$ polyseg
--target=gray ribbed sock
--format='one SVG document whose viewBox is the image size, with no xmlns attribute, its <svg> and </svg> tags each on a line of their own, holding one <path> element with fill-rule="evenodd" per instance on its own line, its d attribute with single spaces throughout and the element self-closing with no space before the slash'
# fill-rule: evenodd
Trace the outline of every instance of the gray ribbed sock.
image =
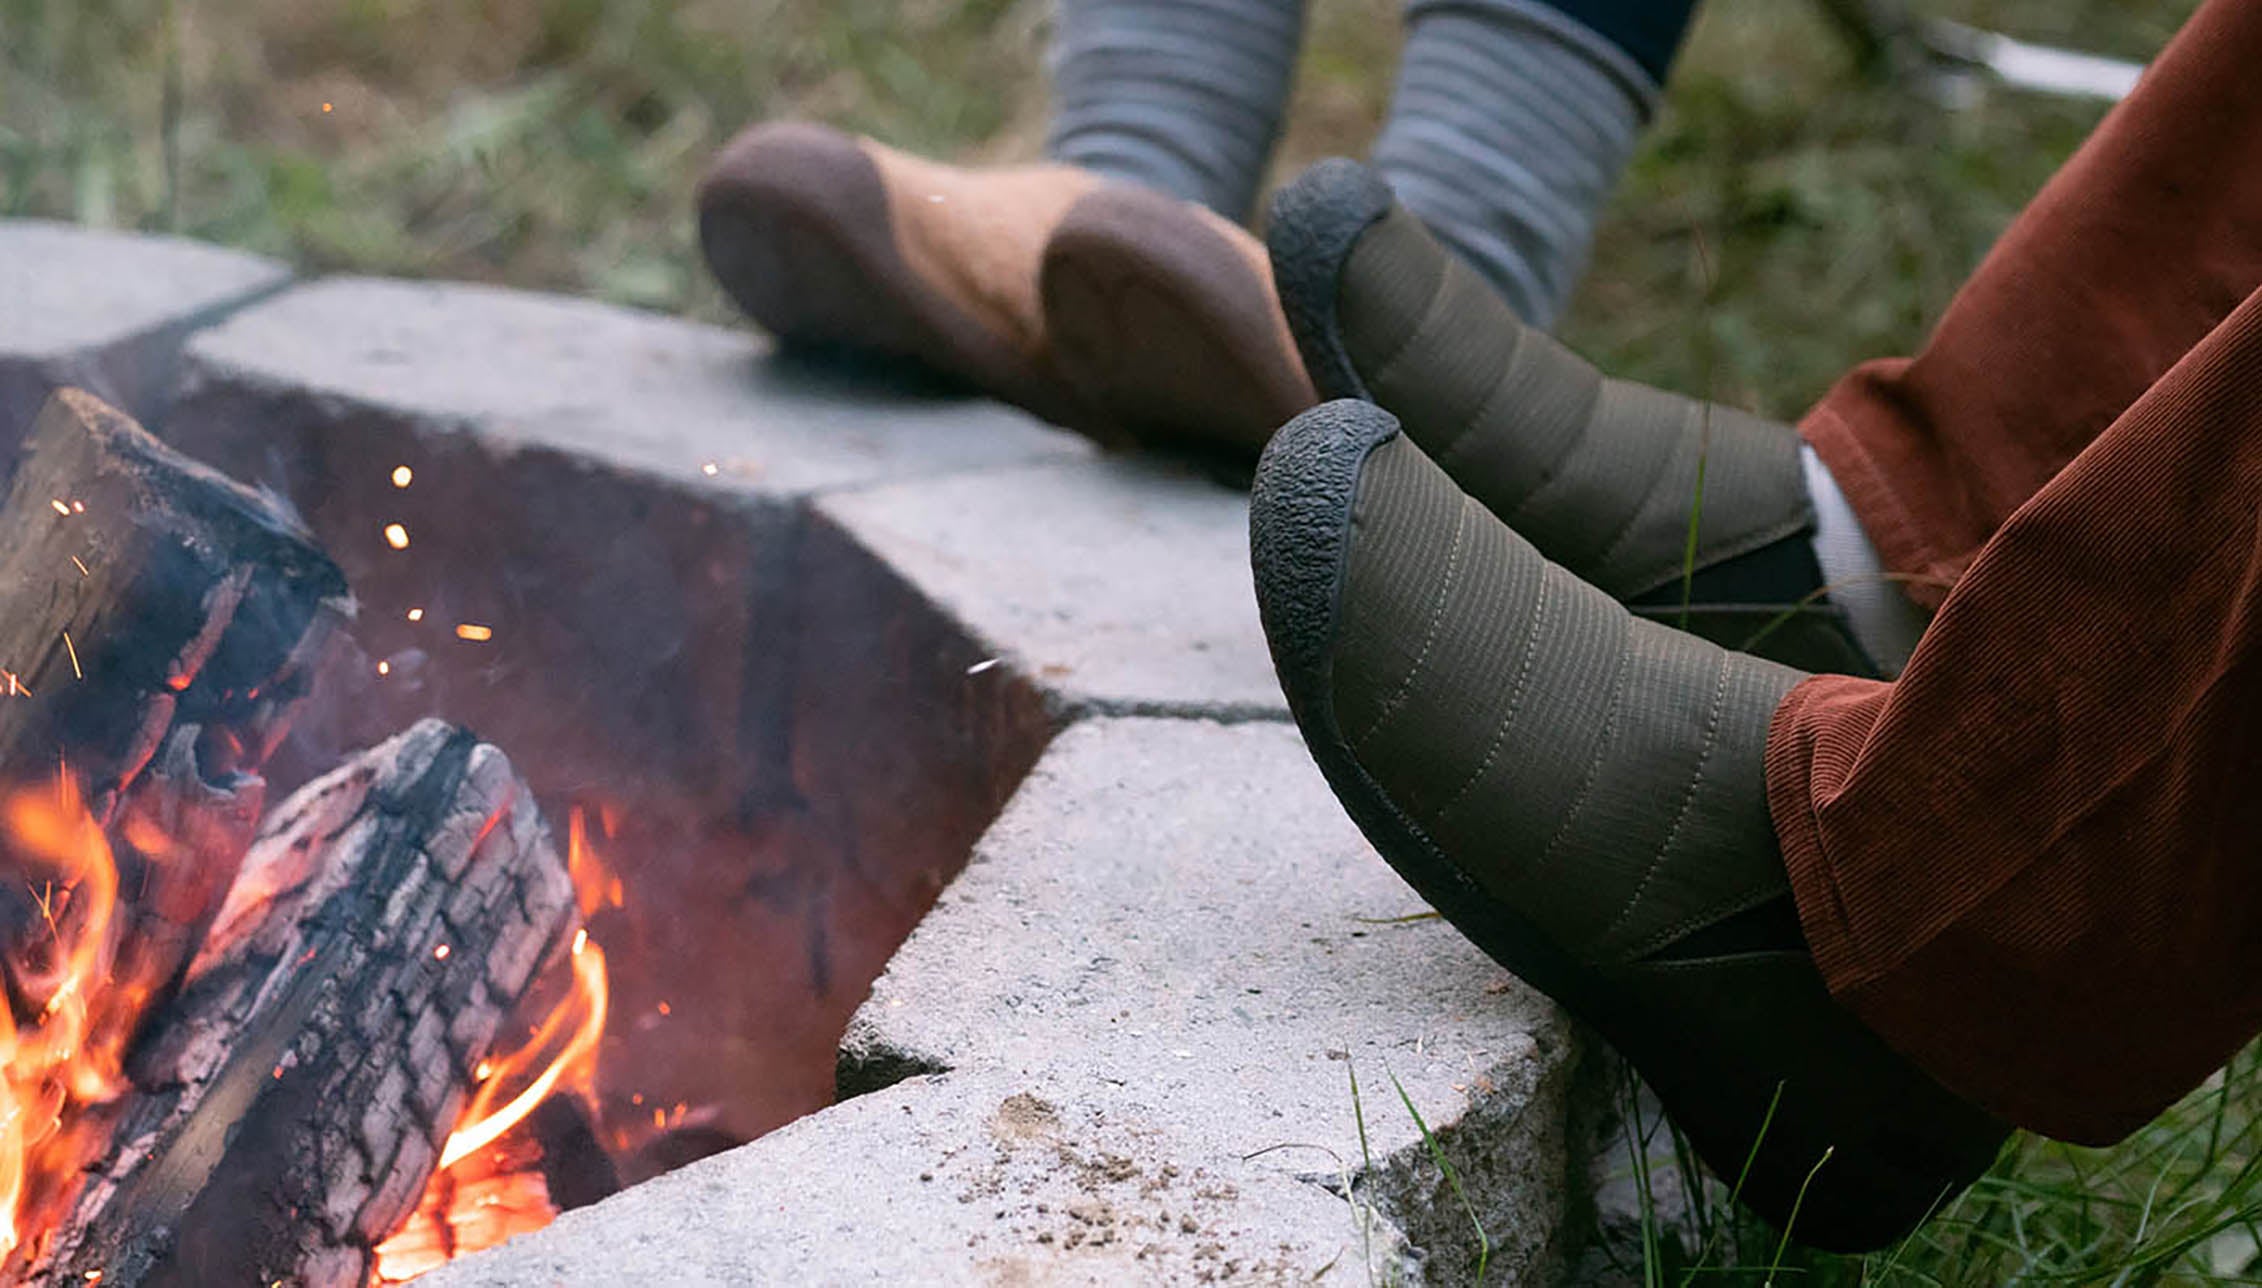
<svg viewBox="0 0 2262 1288">
<path fill-rule="evenodd" d="M 1614 43 L 1540 0 L 1409 0 L 1406 9 L 1407 40 L 1391 109 L 1371 159 L 1402 200 L 1444 242 L 1491 281 L 1527 323 L 1551 328 L 1587 263 L 1596 216 L 1616 183 L 1661 92 L 1653 77 Z"/>
<path fill-rule="evenodd" d="M 1203 204 L 1232 220 L 1246 218 L 1278 132 L 1302 31 L 1302 0 L 1061 0 L 1051 60 L 1053 115 L 1046 148 L 1048 156 Z"/>
</svg>

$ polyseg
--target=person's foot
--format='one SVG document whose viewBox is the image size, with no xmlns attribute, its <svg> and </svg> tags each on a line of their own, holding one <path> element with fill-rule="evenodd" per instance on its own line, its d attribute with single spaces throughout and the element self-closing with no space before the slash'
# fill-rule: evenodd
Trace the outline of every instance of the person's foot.
<svg viewBox="0 0 2262 1288">
<path fill-rule="evenodd" d="M 718 282 L 752 319 L 785 341 L 849 347 L 912 359 L 1068 427 L 1106 438 L 1109 427 L 1068 387 L 1055 367 L 1038 297 L 1038 269 L 1046 242 L 1069 209 L 1104 182 L 1089 171 L 1052 164 L 976 171 L 935 163 L 821 126 L 787 121 L 743 130 L 713 160 L 698 190 L 699 230 L 705 257 Z"/>
<path fill-rule="evenodd" d="M 1642 620 L 1538 551 L 1459 487 L 1377 406 L 1348 400 L 1323 404 L 1285 425 L 1262 455 L 1251 501 L 1251 553 L 1263 626 L 1292 713 L 1328 782 L 1377 850 L 1438 910 L 1492 957 L 1600 1031 L 1647 1080 L 1708 1165 L 1758 1213 L 1812 1246 L 1864 1251 L 1893 1241 L 1990 1166 L 2007 1129 L 1942 1089 L 1832 1001 L 1806 950 L 1766 806 L 1763 759 L 1771 714 L 1802 673 Z"/>
<path fill-rule="evenodd" d="M 1439 244 L 1371 169 L 1335 159 L 1315 165 L 1276 195 L 1267 234 L 1282 304 L 1319 397 L 1365 397 L 1396 414 L 1408 434 L 1466 490 L 1555 561 L 1645 615 L 1686 625 L 1696 633 L 1812 669 L 1866 674 L 1874 669 L 1827 598 L 1808 536 L 1814 523 L 1794 431 L 1744 412 L 1606 377 L 1544 333 L 1522 323 L 1482 278 Z"/>
<path fill-rule="evenodd" d="M 713 161 L 697 195 L 702 246 L 717 280 L 749 316 L 782 339 L 904 356 L 1113 446 L 1139 443 L 1188 449 L 1247 471 L 1273 427 L 1314 400 L 1272 288 L 1265 249 L 1250 233 L 1201 207 L 1061 164 L 972 170 L 928 161 L 815 124 L 774 122 L 744 130 Z"/>
<path fill-rule="evenodd" d="M 1265 249 L 1250 232 L 1197 205 L 1127 186 L 1112 185 L 1083 197 L 1071 208 L 1045 248 L 1041 277 L 1044 316 L 1060 369 L 1080 395 L 1140 441 L 1171 444 L 1231 461 L 1246 471 L 1276 427 L 1315 400 L 1275 294 Z"/>
</svg>

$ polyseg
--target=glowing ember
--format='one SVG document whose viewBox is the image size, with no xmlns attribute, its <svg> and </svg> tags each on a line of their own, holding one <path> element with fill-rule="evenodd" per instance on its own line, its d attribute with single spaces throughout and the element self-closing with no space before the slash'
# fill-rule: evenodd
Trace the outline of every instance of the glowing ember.
<svg viewBox="0 0 2262 1288">
<path fill-rule="evenodd" d="M 53 499 L 51 503 L 52 508 L 60 515 L 67 517 L 73 513 L 71 506 L 59 499 Z"/>
<path fill-rule="evenodd" d="M 404 525 L 396 522 L 386 525 L 382 532 L 388 545 L 395 550 L 407 549 L 411 541 Z"/>
<path fill-rule="evenodd" d="M 376 664 L 377 674 L 382 677 L 390 674 L 390 662 L 382 660 Z"/>
<path fill-rule="evenodd" d="M 412 623 L 421 622 L 425 611 L 420 607 L 408 609 L 406 616 L 408 621 Z"/>
<path fill-rule="evenodd" d="M 371 1284 L 379 1288 L 412 1280 L 458 1257 L 497 1245 L 517 1235 L 540 1229 L 554 1219 L 555 1209 L 541 1165 L 540 1146 L 529 1138 L 513 1137 L 451 1171 L 436 1175 L 414 1214 L 377 1249 Z"/>
<path fill-rule="evenodd" d="M 110 846 L 69 776 L 60 774 L 52 788 L 22 790 L 0 804 L 0 857 L 9 875 L 29 889 L 45 932 L 12 953 L 6 963 L 15 1005 L 0 1005 L 0 1257 L 45 1231 L 68 1186 L 104 1144 L 104 1130 L 88 1114 L 125 1090 L 120 1061 L 128 1038 L 155 991 L 147 981 L 116 977 L 118 869 Z"/>
<path fill-rule="evenodd" d="M 455 634 L 460 639 L 472 642 L 487 642 L 493 638 L 494 632 L 490 626 L 471 623 L 462 623 L 455 626 Z"/>
<path fill-rule="evenodd" d="M 438 1169 L 409 1221 L 377 1247 L 372 1286 L 403 1283 L 451 1260 L 547 1225 L 556 1215 L 541 1168 L 541 1147 L 513 1130 L 547 1098 L 560 1092 L 578 1096 L 595 1119 L 595 1067 L 609 1007 L 609 983 L 603 950 L 579 927 L 571 945 L 572 989 L 539 1023 L 522 1048 L 481 1061 L 475 1072 L 475 1089 L 443 1149 Z M 593 849 L 581 809 L 568 815 L 568 865 L 583 916 L 617 896 L 618 885 Z M 443 958 L 448 950 L 443 944 L 433 954 Z"/>
<path fill-rule="evenodd" d="M 391 480 L 396 489 L 406 489 L 411 485 L 414 476 L 411 468 L 405 464 L 395 468 L 391 474 Z"/>
</svg>

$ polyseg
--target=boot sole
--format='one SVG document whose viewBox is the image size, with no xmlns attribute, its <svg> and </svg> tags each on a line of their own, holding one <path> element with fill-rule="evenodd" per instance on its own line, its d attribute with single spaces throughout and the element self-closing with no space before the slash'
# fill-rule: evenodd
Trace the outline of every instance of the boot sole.
<svg viewBox="0 0 2262 1288">
<path fill-rule="evenodd" d="M 1291 353 L 1283 351 L 1267 288 L 1233 246 L 1175 200 L 1135 189 L 1111 188 L 1087 196 L 1073 206 L 1046 246 L 1040 283 L 1046 325 L 1062 375 L 1079 396 L 1138 439 L 1237 457 L 1245 471 L 1278 425 L 1311 404 L 1310 390 Z"/>
<path fill-rule="evenodd" d="M 1798 1209 L 1792 1233 L 1803 1243 L 1835 1252 L 1866 1252 L 1890 1245 L 1990 1166 L 2009 1131 L 1939 1091 L 1912 1094 L 1908 1117 L 1959 1119 L 1925 1134 L 1921 1146 L 1940 1163 L 1913 1169 L 1862 1147 L 1863 1129 L 1822 1089 L 1788 1084 L 1780 1073 L 1758 1067 L 1680 1004 L 1639 995 L 1645 985 L 1615 980 L 1568 954 L 1526 917 L 1492 897 L 1396 806 L 1350 750 L 1331 708 L 1332 664 L 1357 487 L 1367 455 L 1399 432 L 1394 420 L 1369 404 L 1342 401 L 1310 411 L 1277 434 L 1258 468 L 1252 496 L 1252 559 L 1261 614 L 1284 691 L 1314 759 L 1349 814 L 1385 859 L 1441 914 L 1488 955 L 1591 1026 L 1636 1068 L 1707 1161 L 1732 1184 L 1745 1157 L 1753 1157 L 1741 1197 L 1779 1227 Z M 1778 1085 L 1782 1093 L 1758 1150 L 1751 1143 Z M 1707 991 L 1702 976 L 1682 975 L 1682 991 Z M 1738 983 L 1732 968 L 1712 988 Z"/>
<path fill-rule="evenodd" d="M 729 296 L 756 323 L 788 343 L 859 350 L 916 361 L 936 373 L 997 396 L 1057 423 L 1089 431 L 1090 419 L 1060 383 L 918 278 L 897 247 L 887 193 L 877 167 L 849 136 L 817 125 L 781 123 L 759 127 L 728 146 L 702 181 L 697 198 L 700 243 L 709 268 Z"/>
<path fill-rule="evenodd" d="M 1373 398 L 1351 361 L 1340 334 L 1337 307 L 1341 269 L 1359 238 L 1394 207 L 1395 195 L 1385 182 L 1361 164 L 1333 157 L 1317 163 L 1274 197 L 1267 225 L 1267 243 L 1281 304 L 1312 382 L 1322 399 Z"/>
</svg>

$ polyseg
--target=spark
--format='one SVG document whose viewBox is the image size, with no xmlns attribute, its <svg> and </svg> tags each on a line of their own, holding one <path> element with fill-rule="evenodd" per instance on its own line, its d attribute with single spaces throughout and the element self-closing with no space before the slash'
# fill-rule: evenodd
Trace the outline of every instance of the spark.
<svg viewBox="0 0 2262 1288">
<path fill-rule="evenodd" d="M 977 662 L 969 666 L 964 673 L 970 676 L 980 674 L 999 665 L 1002 659 L 998 657 L 992 657 Z"/>
<path fill-rule="evenodd" d="M 712 477 L 719 474 L 719 465 L 714 462 L 708 462 L 701 466 L 702 473 L 707 476 Z"/>
<path fill-rule="evenodd" d="M 412 484 L 414 473 L 410 466 L 404 464 L 396 467 L 391 473 L 390 478 L 396 489 L 406 489 Z"/>
<path fill-rule="evenodd" d="M 444 961 L 449 957 L 452 950 L 448 944 L 443 943 L 435 946 L 432 954 L 435 960 Z"/>
<path fill-rule="evenodd" d="M 9 696 L 20 696 L 28 698 L 32 696 L 31 691 L 22 683 L 20 678 L 15 672 L 0 668 L 0 681 L 5 681 L 6 691 Z"/>
<path fill-rule="evenodd" d="M 405 526 L 397 522 L 386 525 L 383 531 L 384 538 L 390 547 L 396 550 L 406 549 L 410 544 L 410 539 Z"/>
<path fill-rule="evenodd" d="M 487 642 L 493 638 L 494 632 L 490 626 L 471 623 L 461 623 L 456 626 L 455 633 L 459 639 L 472 642 Z"/>
<path fill-rule="evenodd" d="M 75 678 L 83 681 L 84 677 L 80 662 L 70 635 L 67 629 L 62 632 L 62 637 L 71 663 Z"/>
<path fill-rule="evenodd" d="M 408 621 L 412 623 L 421 622 L 424 615 L 424 610 L 420 607 L 408 609 L 406 616 Z"/>
<path fill-rule="evenodd" d="M 655 1106 L 652 1112 L 653 1121 L 656 1129 L 665 1129 L 666 1123 L 665 1111 Z"/>
<path fill-rule="evenodd" d="M 326 101 L 321 106 L 322 113 L 329 114 L 333 112 L 333 103 Z"/>
<path fill-rule="evenodd" d="M 586 928 L 577 929 L 571 952 L 576 955 L 582 954 L 588 943 L 588 934 Z"/>
<path fill-rule="evenodd" d="M 54 499 L 50 501 L 52 507 L 60 516 L 69 517 L 72 512 L 71 507 L 61 499 Z"/>
<path fill-rule="evenodd" d="M 484 1082 L 492 1075 L 493 1067 L 491 1060 L 482 1060 L 475 1069 L 475 1081 Z"/>
<path fill-rule="evenodd" d="M 661 1001 L 657 1007 L 658 1013 L 664 1016 L 672 1015 L 672 1009 L 669 1003 L 665 1001 Z"/>
<path fill-rule="evenodd" d="M 390 665 L 389 661 L 379 661 L 376 666 L 377 673 L 382 677 L 390 674 Z"/>
<path fill-rule="evenodd" d="M 86 507 L 84 502 L 80 500 L 72 500 L 71 505 L 72 513 L 83 515 L 86 511 Z"/>
<path fill-rule="evenodd" d="M 71 561 L 78 569 L 81 573 L 83 577 L 90 577 L 91 573 L 86 564 L 76 556 L 70 556 Z"/>
</svg>

